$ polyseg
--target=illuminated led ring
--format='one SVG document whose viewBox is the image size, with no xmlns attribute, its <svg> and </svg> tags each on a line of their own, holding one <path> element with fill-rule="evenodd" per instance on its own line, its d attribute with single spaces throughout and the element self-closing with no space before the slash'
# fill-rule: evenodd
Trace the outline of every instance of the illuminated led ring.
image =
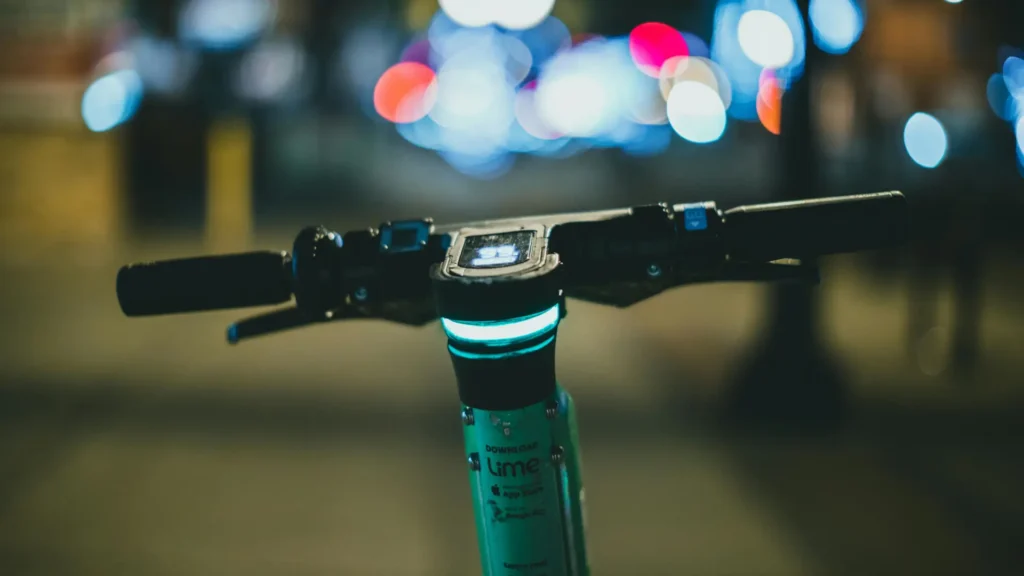
<svg viewBox="0 0 1024 576">
<path fill-rule="evenodd" d="M 526 341 L 539 336 L 555 328 L 559 322 L 560 316 L 559 304 L 539 313 L 510 320 L 478 322 L 456 321 L 446 318 L 441 319 L 442 326 L 449 337 L 455 340 L 470 343 L 483 344 L 491 346 L 501 346 Z"/>
<path fill-rule="evenodd" d="M 465 358 L 473 360 L 493 360 L 506 358 L 520 356 L 532 353 L 542 349 L 554 341 L 554 335 L 537 344 L 523 349 L 497 353 L 474 353 L 461 350 L 449 345 L 449 351 L 453 354 Z"/>
</svg>

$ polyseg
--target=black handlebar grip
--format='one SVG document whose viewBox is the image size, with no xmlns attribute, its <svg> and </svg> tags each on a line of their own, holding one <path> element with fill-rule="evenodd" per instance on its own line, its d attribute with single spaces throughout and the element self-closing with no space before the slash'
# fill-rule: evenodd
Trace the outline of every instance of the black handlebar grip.
<svg viewBox="0 0 1024 576">
<path fill-rule="evenodd" d="M 908 206 L 901 192 L 884 192 L 880 193 L 738 207 L 725 212 L 725 241 L 731 258 L 741 261 L 767 261 L 784 258 L 798 258 L 899 246 L 906 241 L 908 234 Z"/>
<path fill-rule="evenodd" d="M 290 259 L 287 253 L 267 251 L 228 255 L 181 259 L 129 265 L 121 268 L 117 276 L 117 295 L 122 310 L 126 316 L 143 316 L 235 308 L 275 304 L 288 301 L 291 297 Z"/>
<path fill-rule="evenodd" d="M 898 246 L 907 240 L 907 201 L 900 192 L 883 192 L 878 194 L 867 194 L 740 207 L 725 211 L 725 238 L 730 257 L 741 261 L 764 261 L 782 258 L 799 258 Z"/>
</svg>

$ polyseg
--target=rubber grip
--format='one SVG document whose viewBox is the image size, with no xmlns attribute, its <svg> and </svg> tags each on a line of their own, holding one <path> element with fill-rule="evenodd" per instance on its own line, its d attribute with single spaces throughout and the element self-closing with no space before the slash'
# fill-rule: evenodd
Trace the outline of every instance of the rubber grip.
<svg viewBox="0 0 1024 576">
<path fill-rule="evenodd" d="M 291 297 L 290 259 L 287 253 L 266 251 L 240 254 L 181 259 L 129 265 L 121 268 L 117 276 L 117 296 L 122 310 L 126 316 L 144 316 L 268 305 L 289 301 Z"/>
<path fill-rule="evenodd" d="M 901 192 L 884 192 L 880 193 L 738 207 L 725 212 L 725 241 L 730 258 L 741 261 L 767 261 L 785 258 L 801 258 L 898 246 L 908 239 L 908 209 L 906 200 Z"/>
</svg>

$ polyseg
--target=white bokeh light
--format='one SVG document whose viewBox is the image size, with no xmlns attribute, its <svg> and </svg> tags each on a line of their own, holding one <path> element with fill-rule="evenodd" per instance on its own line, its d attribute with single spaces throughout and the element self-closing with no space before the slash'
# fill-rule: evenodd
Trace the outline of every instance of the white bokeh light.
<svg viewBox="0 0 1024 576">
<path fill-rule="evenodd" d="M 537 108 L 536 91 L 528 88 L 519 91 L 516 96 L 515 105 L 515 113 L 518 124 L 525 132 L 536 138 L 543 140 L 553 140 L 561 136 L 543 121 Z"/>
<path fill-rule="evenodd" d="M 545 123 L 557 131 L 570 136 L 579 137 L 593 136 L 601 132 L 609 122 L 608 116 L 611 102 L 600 78 L 583 69 L 549 77 L 539 85 L 536 96 L 540 116 Z"/>
<path fill-rule="evenodd" d="M 478 27 L 485 26 L 492 23 L 494 10 L 491 1 L 471 0 L 439 0 L 439 6 L 450 19 L 460 25 L 467 27 Z"/>
<path fill-rule="evenodd" d="M 767 68 L 783 68 L 793 60 L 795 50 L 793 34 L 786 22 L 777 14 L 764 10 L 749 10 L 740 17 L 737 33 L 740 46 L 747 57 L 752 61 L 760 66 Z"/>
<path fill-rule="evenodd" d="M 574 49 L 555 56 L 547 65 L 540 76 L 536 93 L 536 103 L 539 116 L 544 123 L 555 131 L 566 136 L 586 138 L 599 136 L 615 128 L 625 111 L 623 110 L 621 76 L 617 75 L 616 63 L 620 60 L 614 46 L 604 41 L 592 41 Z"/>
<path fill-rule="evenodd" d="M 684 81 L 675 85 L 672 89 L 667 102 L 667 116 L 672 127 L 683 139 L 700 144 L 714 142 L 723 135 L 726 125 L 726 109 L 717 92 L 706 84 L 694 81 Z"/>
<path fill-rule="evenodd" d="M 480 27 L 495 24 L 510 30 L 525 30 L 538 25 L 550 14 L 555 4 L 555 0 L 439 0 L 439 6 L 448 17 L 456 23 L 469 28 Z"/>
<path fill-rule="evenodd" d="M 939 166 L 946 157 L 948 146 L 948 139 L 947 134 L 940 121 L 930 114 L 919 112 L 912 115 L 907 122 L 904 131 L 904 142 L 908 154 L 915 163 L 922 167 L 931 169 Z"/>
</svg>

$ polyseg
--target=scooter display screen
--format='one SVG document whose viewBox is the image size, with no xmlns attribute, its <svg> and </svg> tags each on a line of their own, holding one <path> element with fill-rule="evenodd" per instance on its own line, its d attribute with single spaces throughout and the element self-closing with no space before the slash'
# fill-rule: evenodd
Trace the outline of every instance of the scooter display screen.
<svg viewBox="0 0 1024 576">
<path fill-rule="evenodd" d="M 466 237 L 458 262 L 458 266 L 468 269 L 484 269 L 508 267 L 524 263 L 530 259 L 535 233 L 531 231 L 515 231 L 493 234 L 487 234 Z"/>
</svg>

